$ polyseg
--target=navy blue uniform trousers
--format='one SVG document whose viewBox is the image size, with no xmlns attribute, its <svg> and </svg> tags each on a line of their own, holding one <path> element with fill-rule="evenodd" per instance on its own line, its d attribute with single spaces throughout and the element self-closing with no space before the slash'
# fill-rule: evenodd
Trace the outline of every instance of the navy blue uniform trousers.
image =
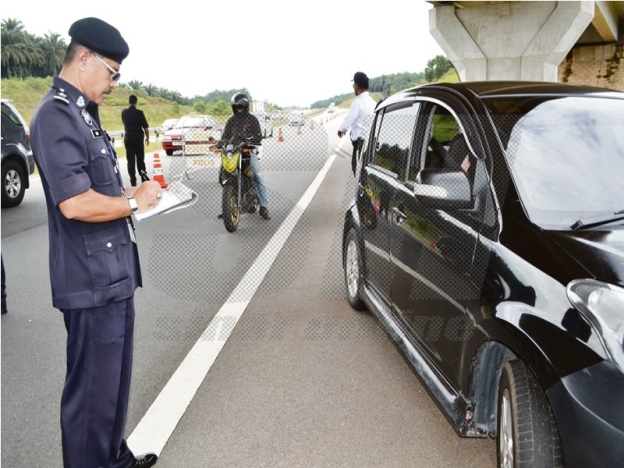
<svg viewBox="0 0 624 468">
<path fill-rule="evenodd" d="M 131 183 L 132 184 L 136 183 L 137 177 L 137 171 L 139 174 L 139 180 L 141 180 L 141 171 L 146 172 L 145 158 L 144 133 L 136 134 L 126 133 L 124 139 L 124 145 L 126 150 L 127 168 Z"/>
<path fill-rule="evenodd" d="M 128 468 L 134 461 L 134 456 L 126 443 L 124 436 L 131 380 L 135 313 L 134 299 L 130 298 L 95 308 L 62 310 L 67 332 L 67 373 L 61 401 L 61 421 L 64 468 Z"/>
</svg>

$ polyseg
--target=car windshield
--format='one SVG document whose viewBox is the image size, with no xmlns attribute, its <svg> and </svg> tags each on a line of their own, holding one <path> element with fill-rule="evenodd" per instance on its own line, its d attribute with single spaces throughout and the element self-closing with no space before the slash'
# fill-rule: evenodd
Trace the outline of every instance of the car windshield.
<svg viewBox="0 0 624 468">
<path fill-rule="evenodd" d="M 516 121 L 508 134 L 508 142 L 503 142 L 506 147 L 506 157 L 523 204 L 531 220 L 545 229 L 569 229 L 577 220 L 612 214 L 624 208 L 624 184 L 621 179 L 624 166 L 624 100 L 605 97 L 567 97 L 548 100 L 538 103 Z"/>
<path fill-rule="evenodd" d="M 181 118 L 176 125 L 176 128 L 185 128 L 198 127 L 203 128 L 205 124 L 205 118 L 198 116 L 187 116 Z"/>
</svg>

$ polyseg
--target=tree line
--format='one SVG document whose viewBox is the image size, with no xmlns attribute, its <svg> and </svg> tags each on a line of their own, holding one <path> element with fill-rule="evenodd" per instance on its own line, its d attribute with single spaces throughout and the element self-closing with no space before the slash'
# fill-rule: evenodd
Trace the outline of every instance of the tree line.
<svg viewBox="0 0 624 468">
<path fill-rule="evenodd" d="M 20 20 L 10 18 L 2 21 L 1 30 L 1 77 L 23 79 L 30 77 L 44 78 L 57 75 L 62 65 L 67 45 L 60 34 L 50 32 L 41 37 L 28 33 Z M 177 91 L 159 87 L 134 80 L 126 83 L 119 83 L 119 87 L 135 90 L 141 90 L 151 97 L 159 97 L 186 106 L 193 106 L 196 111 L 210 113 L 214 115 L 225 115 L 231 111 L 228 104 L 232 95 L 238 92 L 243 92 L 252 97 L 247 89 L 215 90 L 203 96 L 184 97 Z M 418 73 L 401 73 L 377 77 L 370 80 L 369 91 L 381 93 L 384 98 L 398 91 L 421 83 L 434 81 L 442 76 L 452 67 L 452 63 L 446 57 L 439 55 L 428 61 L 425 71 Z M 332 102 L 339 103 L 351 97 L 353 94 L 342 94 L 313 103 L 310 108 L 326 108 Z M 269 111 L 280 107 L 269 103 Z"/>
</svg>

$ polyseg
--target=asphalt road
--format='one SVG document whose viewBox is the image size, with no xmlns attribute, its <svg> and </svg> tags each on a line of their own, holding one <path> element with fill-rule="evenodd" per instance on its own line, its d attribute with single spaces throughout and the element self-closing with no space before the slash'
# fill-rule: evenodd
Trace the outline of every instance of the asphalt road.
<svg viewBox="0 0 624 468">
<path fill-rule="evenodd" d="M 345 300 L 340 254 L 342 217 L 354 190 L 350 167 L 350 143 L 335 137 L 340 115 L 328 121 L 325 115 L 322 122 L 300 128 L 286 127 L 265 142 L 261 161 L 269 190 L 271 221 L 264 221 L 256 214 L 243 216 L 238 232 L 227 234 L 220 219 L 220 189 L 217 183 L 217 162 L 205 157 L 160 156 L 167 181 L 180 178 L 197 191 L 200 201 L 190 208 L 137 222 L 137 233 L 145 286 L 135 293 L 137 311 L 133 384 L 127 428 L 130 446 L 138 453 L 147 448 L 161 453 L 157 467 L 488 467 L 496 465 L 493 440 L 459 438 L 370 314 L 354 312 Z M 2 249 L 7 275 L 9 313 L 1 318 L 2 378 L 2 467 L 62 466 L 58 407 L 64 378 L 64 330 L 61 314 L 52 307 L 49 284 L 46 207 L 39 180 L 35 180 L 20 207 L 2 210 Z M 153 153 L 146 157 L 151 172 Z"/>
</svg>

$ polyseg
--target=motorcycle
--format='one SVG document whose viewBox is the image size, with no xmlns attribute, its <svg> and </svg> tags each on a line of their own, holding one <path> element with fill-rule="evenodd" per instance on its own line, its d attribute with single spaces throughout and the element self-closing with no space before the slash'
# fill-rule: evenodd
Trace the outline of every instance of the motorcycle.
<svg viewBox="0 0 624 468">
<path fill-rule="evenodd" d="M 220 141 L 210 147 L 219 150 L 221 157 L 221 167 L 219 175 L 219 182 L 223 189 L 222 196 L 222 212 L 220 216 L 223 220 L 227 232 L 235 232 L 238 226 L 241 214 L 246 213 L 254 213 L 260 208 L 253 181 L 253 174 L 251 168 L 251 151 L 257 151 L 258 144 L 251 144 L 251 138 L 247 138 L 236 144 L 225 141 Z"/>
</svg>

